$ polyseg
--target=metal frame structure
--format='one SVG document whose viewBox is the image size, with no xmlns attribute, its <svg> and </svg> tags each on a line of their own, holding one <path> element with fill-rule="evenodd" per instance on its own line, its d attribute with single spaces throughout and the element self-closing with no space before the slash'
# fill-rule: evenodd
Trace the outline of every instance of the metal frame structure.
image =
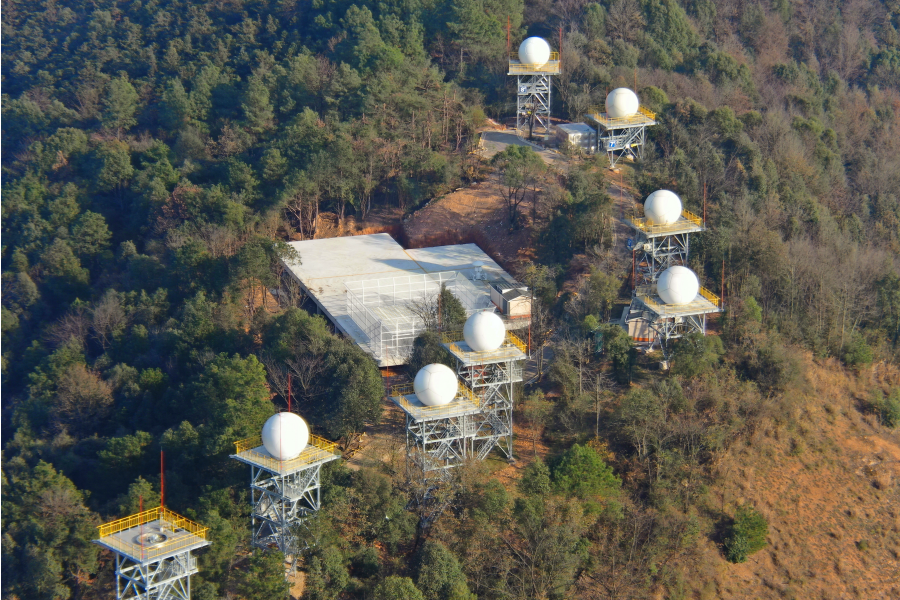
<svg viewBox="0 0 900 600">
<path fill-rule="evenodd" d="M 659 275 L 668 268 L 676 265 L 687 266 L 690 244 L 690 234 L 706 231 L 705 224 L 700 217 L 684 209 L 679 219 L 671 225 L 654 225 L 645 218 L 633 217 L 624 221 L 635 231 L 635 285 L 655 283 Z"/>
<path fill-rule="evenodd" d="M 653 349 L 657 342 L 667 358 L 670 351 L 669 342 L 693 332 L 706 333 L 707 315 L 722 312 L 721 299 L 709 290 L 701 287 L 697 296 L 692 302 L 684 305 L 666 305 L 655 293 L 655 286 L 660 274 L 671 266 L 688 264 L 691 234 L 706 231 L 705 223 L 699 216 L 683 209 L 677 222 L 667 225 L 656 225 L 645 218 L 633 217 L 624 221 L 635 231 L 634 260 L 634 290 L 631 304 L 623 313 L 621 324 L 628 329 L 627 322 L 637 320 L 644 321 L 655 335 L 651 337 L 649 349 Z"/>
<path fill-rule="evenodd" d="M 192 552 L 209 544 L 206 538 L 208 529 L 162 507 L 158 507 L 132 516 L 99 526 L 99 538 L 93 542 L 114 552 L 116 556 L 116 599 L 121 600 L 136 598 L 147 600 L 190 600 L 191 593 L 190 576 L 198 572 L 197 561 Z"/>
<path fill-rule="evenodd" d="M 468 315 L 492 307 L 489 289 L 477 287 L 461 273 L 454 271 L 448 271 L 416 275 L 412 275 L 345 283 L 347 312 L 366 337 L 365 344 L 378 362 L 392 356 L 406 360 L 411 352 L 414 340 L 426 327 L 426 323 L 415 307 L 440 293 L 442 286 L 446 286 L 462 304 Z"/>
<path fill-rule="evenodd" d="M 653 291 L 653 285 L 642 285 L 635 289 L 631 304 L 623 315 L 623 326 L 631 319 L 645 320 L 655 336 L 651 339 L 649 349 L 653 349 L 658 342 L 665 357 L 669 356 L 670 351 L 669 342 L 694 332 L 706 335 L 707 315 L 722 312 L 721 298 L 702 286 L 697 296 L 692 302 L 682 305 L 667 305 Z"/>
<path fill-rule="evenodd" d="M 522 64 L 517 57 L 510 57 L 508 75 L 517 77 L 517 88 L 516 129 L 520 136 L 523 128 L 528 130 L 534 120 L 533 133 L 541 129 L 540 133 L 551 135 L 551 110 L 552 76 L 560 74 L 560 61 L 558 52 L 551 52 L 550 60 L 545 65 L 527 64 Z"/>
<path fill-rule="evenodd" d="M 456 360 L 456 375 L 476 397 L 480 408 L 479 426 L 474 435 L 475 443 L 479 444 L 478 458 L 485 458 L 494 447 L 499 448 L 509 460 L 513 460 L 513 421 L 514 385 L 523 381 L 523 364 L 527 357 L 527 348 L 524 342 L 508 330 L 503 344 L 496 351 L 480 352 L 472 350 L 464 340 L 462 330 L 442 333 L 443 345 Z"/>
<path fill-rule="evenodd" d="M 406 414 L 406 459 L 423 473 L 425 480 L 432 479 L 435 471 L 439 479 L 444 479 L 448 469 L 458 466 L 468 458 L 476 457 L 483 458 L 483 444 L 479 443 L 478 432 L 481 427 L 479 420 L 480 407 L 477 400 L 469 389 L 459 385 L 454 401 L 442 406 L 427 406 L 422 404 L 414 392 L 412 383 L 392 386 L 390 393 L 391 399 Z"/>
<path fill-rule="evenodd" d="M 293 459 L 285 461 L 276 460 L 262 446 L 260 436 L 236 442 L 236 453 L 230 457 L 251 466 L 251 546 L 265 550 L 275 547 L 284 553 L 293 570 L 296 566 L 300 553 L 308 547 L 300 537 L 299 528 L 310 514 L 320 510 L 321 466 L 340 457 L 336 444 L 311 434 L 309 443 L 300 455 Z"/>
<path fill-rule="evenodd" d="M 639 107 L 638 112 L 630 117 L 618 118 L 612 118 L 606 113 L 596 110 L 591 111 L 585 115 L 586 119 L 595 123 L 597 130 L 597 151 L 606 151 L 609 160 L 610 168 L 614 168 L 623 156 L 636 156 L 642 160 L 644 156 L 644 147 L 646 143 L 646 128 L 657 124 L 655 113 L 643 107 Z"/>
</svg>

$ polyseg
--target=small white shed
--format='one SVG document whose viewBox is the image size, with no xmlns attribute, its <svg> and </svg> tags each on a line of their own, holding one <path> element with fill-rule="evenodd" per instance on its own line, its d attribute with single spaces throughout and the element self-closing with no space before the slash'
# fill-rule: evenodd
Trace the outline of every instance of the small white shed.
<svg viewBox="0 0 900 600">
<path fill-rule="evenodd" d="M 567 141 L 577 147 L 588 153 L 592 153 L 595 151 L 597 142 L 597 131 L 590 126 L 584 123 L 570 123 L 557 125 L 557 141 L 560 145 Z"/>
</svg>

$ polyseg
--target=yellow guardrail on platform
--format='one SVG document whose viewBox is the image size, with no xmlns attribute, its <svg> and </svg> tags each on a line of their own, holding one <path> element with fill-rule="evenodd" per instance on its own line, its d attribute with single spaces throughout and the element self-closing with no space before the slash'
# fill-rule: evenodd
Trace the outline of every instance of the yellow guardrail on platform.
<svg viewBox="0 0 900 600">
<path fill-rule="evenodd" d="M 474 354 L 476 355 L 483 354 L 487 355 L 493 352 L 478 352 L 471 350 L 464 350 L 459 347 L 457 343 L 464 340 L 463 330 L 456 330 L 441 333 L 442 342 L 453 346 L 452 350 L 461 354 Z M 527 354 L 527 345 L 518 336 L 507 330 L 504 345 L 514 346 L 523 352 Z"/>
<path fill-rule="evenodd" d="M 404 397 L 415 393 L 414 391 L 413 384 L 399 384 L 391 387 L 390 394 L 394 401 L 401 405 L 407 412 L 414 413 L 420 417 L 431 418 L 438 418 L 444 416 L 452 416 L 460 413 L 460 406 L 457 401 L 467 402 L 473 405 L 471 408 L 476 410 L 480 405 L 480 401 L 466 385 L 459 384 L 456 396 L 450 404 L 438 406 L 415 406 L 409 403 Z"/>
<path fill-rule="evenodd" d="M 157 520 L 164 521 L 169 524 L 172 529 L 183 529 L 197 536 L 205 539 L 208 528 L 194 522 L 163 507 L 159 507 L 98 526 L 99 536 L 101 538 Z"/>
<path fill-rule="evenodd" d="M 509 73 L 530 73 L 535 72 L 560 73 L 559 52 L 551 52 L 548 62 L 542 65 L 534 64 L 524 64 L 519 61 L 517 55 L 509 57 Z"/>
<path fill-rule="evenodd" d="M 282 461 L 255 451 L 255 448 L 262 446 L 261 436 L 256 436 L 235 442 L 236 454 L 242 454 L 254 462 L 277 471 L 299 468 L 306 464 L 310 464 L 322 459 L 321 453 L 317 452 L 309 453 L 305 450 L 297 457 L 293 459 Z M 338 444 L 316 435 L 310 434 L 307 447 L 313 447 L 324 452 L 339 456 L 341 454 L 338 448 Z"/>
<path fill-rule="evenodd" d="M 684 224 L 676 222 L 671 224 L 661 225 L 651 224 L 649 220 L 643 216 L 639 218 L 632 218 L 631 222 L 644 233 L 651 234 L 674 232 L 684 229 Z M 686 210 L 682 210 L 682 218 L 700 227 L 704 226 L 703 220 L 698 216 L 691 212 Z"/>
<path fill-rule="evenodd" d="M 590 118 L 596 121 L 607 128 L 621 126 L 636 125 L 650 121 L 655 121 L 657 114 L 640 105 L 637 113 L 627 117 L 615 118 L 611 118 L 598 107 L 588 109 L 587 114 Z"/>
<path fill-rule="evenodd" d="M 718 308 L 722 308 L 721 298 L 704 287 L 700 287 L 700 294 L 706 299 L 712 303 Z"/>
</svg>

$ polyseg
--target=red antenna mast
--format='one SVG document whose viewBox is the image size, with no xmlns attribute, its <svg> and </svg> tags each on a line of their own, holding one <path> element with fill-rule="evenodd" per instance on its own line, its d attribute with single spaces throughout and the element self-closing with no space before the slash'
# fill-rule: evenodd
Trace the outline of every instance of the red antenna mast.
<svg viewBox="0 0 900 600">
<path fill-rule="evenodd" d="M 162 449 L 160 452 L 160 463 L 161 485 L 161 493 L 160 506 L 164 508 L 164 452 Z"/>
</svg>

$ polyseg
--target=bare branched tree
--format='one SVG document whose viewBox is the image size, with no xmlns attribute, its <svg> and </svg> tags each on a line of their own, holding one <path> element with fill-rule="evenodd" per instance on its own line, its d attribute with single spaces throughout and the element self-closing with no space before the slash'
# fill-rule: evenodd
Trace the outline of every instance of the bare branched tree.
<svg viewBox="0 0 900 600">
<path fill-rule="evenodd" d="M 113 290 L 109 290 L 92 310 L 92 324 L 95 337 L 105 350 L 109 347 L 115 335 L 127 325 L 128 317 L 117 293 Z"/>
</svg>

